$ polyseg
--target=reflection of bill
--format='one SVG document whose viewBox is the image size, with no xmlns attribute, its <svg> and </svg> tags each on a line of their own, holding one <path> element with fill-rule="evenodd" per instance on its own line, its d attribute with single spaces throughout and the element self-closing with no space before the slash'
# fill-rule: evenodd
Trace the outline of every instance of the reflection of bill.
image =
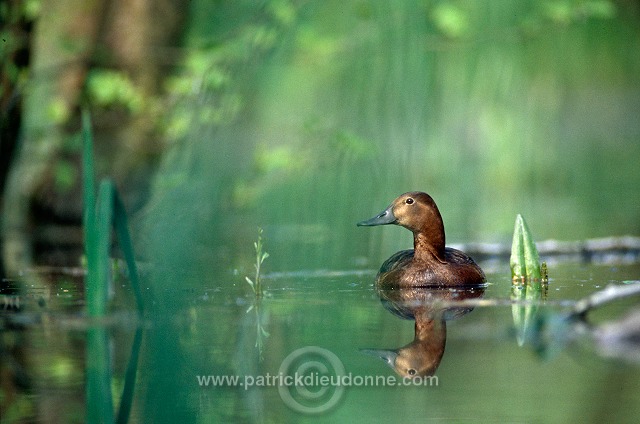
<svg viewBox="0 0 640 424">
<path fill-rule="evenodd" d="M 285 358 L 280 366 L 279 373 L 286 379 L 293 382 L 293 384 L 280 385 L 278 389 L 283 402 L 290 408 L 301 413 L 314 414 L 325 412 L 336 406 L 343 396 L 345 387 L 341 385 L 324 384 L 324 382 L 341 379 L 345 374 L 345 369 L 340 359 L 333 353 L 323 348 L 315 346 L 307 346 L 294 351 Z"/>
</svg>

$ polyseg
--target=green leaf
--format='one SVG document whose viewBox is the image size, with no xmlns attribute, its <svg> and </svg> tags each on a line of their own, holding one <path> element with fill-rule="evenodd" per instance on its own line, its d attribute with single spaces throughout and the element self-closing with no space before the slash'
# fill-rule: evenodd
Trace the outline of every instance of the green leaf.
<svg viewBox="0 0 640 424">
<path fill-rule="evenodd" d="M 250 278 L 245 276 L 245 281 L 246 279 L 247 283 L 249 283 L 252 288 L 254 287 L 254 283 L 253 282 Z"/>
<path fill-rule="evenodd" d="M 113 201 L 114 189 L 111 180 L 105 180 L 100 183 L 97 206 L 97 213 L 95 229 L 95 241 L 93 254 L 95 259 L 94 268 L 88 268 L 87 302 L 88 312 L 90 316 L 103 316 L 106 311 L 108 296 L 111 266 L 110 260 L 111 238 L 111 232 L 113 220 Z"/>
<path fill-rule="evenodd" d="M 133 245 L 131 239 L 128 228 L 128 221 L 126 211 L 123 202 L 114 187 L 113 192 L 113 203 L 114 225 L 119 244 L 126 262 L 129 276 L 136 300 L 137 308 L 140 315 L 143 313 L 143 305 L 141 285 L 140 285 L 137 267 L 135 260 Z"/>
<path fill-rule="evenodd" d="M 133 247 L 129 233 L 126 211 L 112 181 L 108 179 L 101 181 L 96 201 L 93 153 L 93 144 L 90 118 L 87 111 L 83 111 L 82 117 L 83 161 L 83 217 L 87 274 L 85 289 L 86 307 L 89 316 L 100 317 L 106 313 L 111 272 L 111 235 L 114 228 L 123 253 L 136 299 L 139 315 L 143 312 L 142 296 Z M 111 390 L 110 345 L 108 332 L 103 326 L 88 329 L 87 340 L 87 382 L 86 387 L 87 409 L 87 421 L 92 422 L 113 422 L 113 404 Z M 125 377 L 125 383 L 121 399 L 117 422 L 127 422 L 132 404 L 142 331 L 138 328 L 133 344 L 130 358 Z"/>
<path fill-rule="evenodd" d="M 91 270 L 95 268 L 95 219 L 95 205 L 96 201 L 93 153 L 93 141 L 92 137 L 90 116 L 87 110 L 83 110 L 82 117 L 83 158 L 82 156 L 83 168 L 82 176 L 83 184 L 83 224 L 85 243 L 85 255 L 87 259 L 87 268 Z"/>
<path fill-rule="evenodd" d="M 535 243 L 524 219 L 519 213 L 516 219 L 512 244 L 512 248 L 510 262 L 512 277 L 515 280 L 540 280 L 542 275 L 541 272 L 539 256 Z"/>
</svg>

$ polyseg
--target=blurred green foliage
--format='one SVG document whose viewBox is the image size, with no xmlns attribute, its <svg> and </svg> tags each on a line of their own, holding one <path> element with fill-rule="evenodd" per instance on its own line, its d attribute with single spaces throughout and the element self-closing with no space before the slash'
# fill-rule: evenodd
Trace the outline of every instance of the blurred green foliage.
<svg viewBox="0 0 640 424">
<path fill-rule="evenodd" d="M 640 127 L 635 116 L 640 104 L 640 68 L 639 23 L 622 5 L 609 1 L 520 1 L 516 2 L 403 0 L 392 5 L 381 1 L 326 2 L 268 1 L 258 5 L 251 2 L 194 3 L 186 40 L 184 65 L 168 84 L 172 102 L 165 128 L 171 140 L 147 210 L 145 237 L 155 255 L 193 266 L 192 258 L 181 258 L 182 243 L 167 248 L 160 239 L 189 239 L 196 261 L 214 258 L 217 265 L 207 271 L 250 267 L 251 228 L 261 225 L 270 241 L 271 265 L 276 269 L 353 266 L 368 257 L 371 267 L 394 251 L 411 245 L 407 234 L 391 227 L 369 234 L 357 233 L 353 223 L 373 213 L 403 191 L 418 189 L 432 193 L 443 214 L 449 242 L 509 240 L 514 214 L 523 212 L 539 231 L 538 238 L 577 239 L 639 232 L 636 193 L 640 175 L 632 158 L 640 155 Z"/>
<path fill-rule="evenodd" d="M 244 231 L 228 231 L 247 222 L 264 226 L 268 236 L 280 242 L 293 241 L 278 257 L 292 257 L 303 246 L 315 245 L 316 264 L 345 259 L 358 252 L 377 258 L 406 244 L 406 238 L 387 228 L 370 235 L 355 235 L 351 224 L 403 191 L 416 188 L 430 192 L 442 208 L 450 241 L 508 239 L 511 218 L 520 211 L 544 229 L 539 236 L 571 239 L 638 232 L 635 188 L 640 178 L 632 161 L 622 159 L 640 154 L 634 110 L 638 109 L 638 22 L 629 5 L 606 0 L 522 1 L 513 2 L 404 0 L 392 6 L 382 1 L 320 2 L 285 0 L 256 2 L 250 1 L 193 2 L 176 72 L 164 78 L 161 93 L 146 94 L 126 72 L 97 66 L 88 74 L 86 95 L 95 108 L 123 110 L 159 132 L 164 165 L 154 179 L 148 219 L 161 222 L 181 211 L 180 204 L 189 198 L 200 212 L 175 228 L 179 234 L 196 234 L 204 252 L 211 246 L 224 258 L 252 240 Z M 53 169 L 55 186 L 65 192 L 75 176 L 65 159 Z M 54 98 L 47 109 L 47 120 L 65 123 L 73 111 Z M 38 15 L 40 1 L 21 2 L 20 18 Z M 158 225 L 174 231 L 175 222 Z M 578 211 L 579 225 L 568 211 Z M 16 40 L 2 44 L 4 53 Z M 602 226 L 602 216 L 615 215 Z M 5 18 L 8 10 L 4 3 L 0 10 Z M 146 233 L 143 238 L 164 237 Z M 497 206 L 495 199 L 508 199 Z"/>
<path fill-rule="evenodd" d="M 131 80 L 122 72 L 100 69 L 91 72 L 88 76 L 86 85 L 88 94 L 93 104 L 103 107 L 116 106 L 123 106 L 134 114 L 142 109 L 142 105 L 144 101 L 144 97 L 140 90 L 136 88 Z"/>
<path fill-rule="evenodd" d="M 54 169 L 54 181 L 55 187 L 58 191 L 62 192 L 66 192 L 72 189 L 76 183 L 78 179 L 78 174 L 75 165 L 65 160 L 60 160 L 56 162 Z"/>
<path fill-rule="evenodd" d="M 440 32 L 444 35 L 451 38 L 459 38 L 464 36 L 469 29 L 468 14 L 453 3 L 449 2 L 443 2 L 436 5 L 431 13 L 432 20 Z"/>
</svg>

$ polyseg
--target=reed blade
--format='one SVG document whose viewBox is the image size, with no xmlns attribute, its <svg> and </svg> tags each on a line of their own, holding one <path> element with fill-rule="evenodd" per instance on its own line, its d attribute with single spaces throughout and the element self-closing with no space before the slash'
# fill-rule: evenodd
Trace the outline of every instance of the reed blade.
<svg viewBox="0 0 640 424">
<path fill-rule="evenodd" d="M 123 202 L 115 189 L 114 191 L 114 226 L 118 241 L 127 265 L 129 277 L 134 293 L 139 314 L 142 315 L 143 311 L 143 303 L 141 287 L 134 253 L 133 245 L 128 228 L 128 221 L 126 211 Z"/>
<path fill-rule="evenodd" d="M 523 217 L 519 213 L 516 218 L 512 246 L 510 262 L 512 278 L 514 281 L 535 280 L 541 280 L 542 277 L 539 256 L 536 246 L 530 231 Z"/>
</svg>

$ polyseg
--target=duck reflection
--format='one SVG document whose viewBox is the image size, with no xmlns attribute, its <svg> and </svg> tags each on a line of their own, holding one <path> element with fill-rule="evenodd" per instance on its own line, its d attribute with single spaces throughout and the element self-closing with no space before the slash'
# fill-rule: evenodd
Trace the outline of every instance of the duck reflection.
<svg viewBox="0 0 640 424">
<path fill-rule="evenodd" d="M 395 349 L 361 349 L 362 352 L 382 359 L 402 377 L 409 377 L 430 376 L 434 374 L 440 363 L 445 350 L 446 338 L 446 321 L 457 319 L 473 310 L 473 307 L 463 301 L 482 297 L 484 293 L 484 286 L 467 286 L 463 287 L 422 287 L 385 289 L 377 288 L 377 292 L 385 308 L 398 317 L 404 319 L 411 319 L 415 321 L 415 327 L 414 340 L 405 346 Z"/>
</svg>

